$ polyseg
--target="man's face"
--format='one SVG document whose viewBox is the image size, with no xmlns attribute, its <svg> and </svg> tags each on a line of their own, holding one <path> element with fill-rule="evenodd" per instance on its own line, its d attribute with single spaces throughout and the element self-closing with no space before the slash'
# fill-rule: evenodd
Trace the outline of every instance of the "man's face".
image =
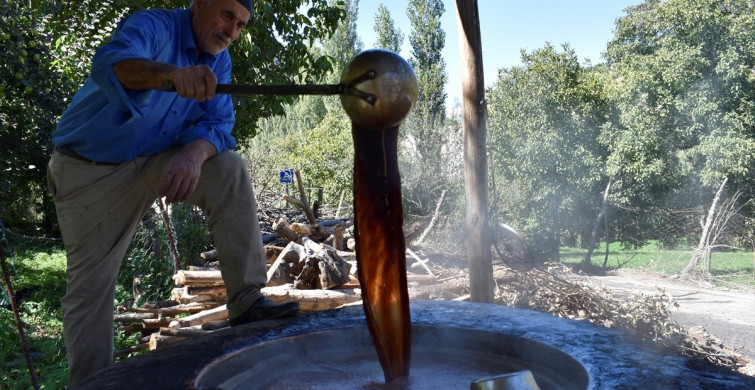
<svg viewBox="0 0 755 390">
<path fill-rule="evenodd" d="M 230 43 L 236 39 L 249 20 L 250 13 L 242 4 L 235 0 L 195 0 L 191 10 L 192 26 L 196 45 L 200 53 L 206 52 L 214 55 L 227 48 Z"/>
</svg>

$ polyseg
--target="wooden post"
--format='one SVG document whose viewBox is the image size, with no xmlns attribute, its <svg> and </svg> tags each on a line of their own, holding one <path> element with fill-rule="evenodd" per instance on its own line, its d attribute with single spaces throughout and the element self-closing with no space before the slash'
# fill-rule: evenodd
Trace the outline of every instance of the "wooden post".
<svg viewBox="0 0 755 390">
<path fill-rule="evenodd" d="M 477 302 L 493 302 L 493 273 L 491 252 L 492 238 L 490 233 L 489 224 L 486 141 L 486 110 L 480 27 L 477 0 L 456 0 L 460 58 L 461 62 L 464 142 L 467 247 L 469 266 L 471 300 Z"/>
</svg>

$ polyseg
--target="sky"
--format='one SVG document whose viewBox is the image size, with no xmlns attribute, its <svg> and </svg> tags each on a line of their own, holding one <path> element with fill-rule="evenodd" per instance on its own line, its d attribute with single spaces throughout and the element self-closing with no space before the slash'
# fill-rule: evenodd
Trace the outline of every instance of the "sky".
<svg viewBox="0 0 755 390">
<path fill-rule="evenodd" d="M 569 43 L 582 64 L 589 59 L 593 65 L 603 62 L 602 54 L 613 35 L 615 20 L 623 15 L 626 7 L 643 3 L 643 0 L 478 0 L 480 18 L 485 86 L 490 86 L 496 81 L 498 69 L 521 65 L 520 52 L 525 48 L 528 52 L 545 46 L 547 41 L 559 49 L 563 43 Z M 374 25 L 378 7 L 382 3 L 387 7 L 395 24 L 404 35 L 404 43 L 400 55 L 407 59 L 411 57 L 409 38 L 411 29 L 406 12 L 407 0 L 360 0 L 357 24 L 357 32 L 366 49 L 374 48 L 376 40 Z M 446 34 L 443 53 L 448 81 L 446 92 L 448 96 L 446 105 L 448 110 L 458 103 L 461 95 L 461 83 L 455 0 L 444 0 L 445 12 L 441 19 L 441 26 Z"/>
</svg>

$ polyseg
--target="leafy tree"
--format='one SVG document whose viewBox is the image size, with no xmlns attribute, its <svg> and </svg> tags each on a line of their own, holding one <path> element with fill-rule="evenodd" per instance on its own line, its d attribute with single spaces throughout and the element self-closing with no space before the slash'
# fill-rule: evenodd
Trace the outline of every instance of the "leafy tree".
<svg viewBox="0 0 755 390">
<path fill-rule="evenodd" d="M 530 53 L 522 52 L 523 66 L 501 69 L 498 79 L 489 92 L 490 159 L 495 195 L 493 199 L 498 208 L 495 213 L 503 215 L 528 237 L 539 244 L 533 247 L 544 250 L 544 258 L 557 259 L 558 248 L 563 238 L 576 242 L 582 239 L 600 206 L 599 194 L 607 179 L 603 174 L 606 149 L 596 142 L 609 108 L 601 86 L 607 81 L 598 73 L 580 66 L 574 51 L 565 43 L 561 52 L 549 44 Z"/>
<path fill-rule="evenodd" d="M 755 167 L 755 66 L 755 45 L 752 33 L 755 29 L 755 3 L 748 0 L 650 0 L 640 5 L 628 8 L 626 15 L 617 21 L 615 38 L 609 43 L 606 55 L 611 72 L 616 82 L 612 98 L 621 115 L 608 126 L 602 140 L 609 149 L 608 172 L 617 179 L 615 202 L 636 207 L 691 207 L 707 203 L 724 177 L 730 178 L 730 189 L 745 191 L 747 199 L 755 196 L 752 171 Z M 654 221 L 648 221 L 638 229 L 652 228 Z M 690 219 L 687 223 L 693 228 L 697 222 Z"/>
<path fill-rule="evenodd" d="M 0 10 L 5 16 L 0 21 L 0 39 L 2 46 L 0 53 L 0 143 L 2 150 L 0 157 L 0 215 L 8 224 L 18 228 L 30 229 L 41 222 L 47 232 L 54 228 L 50 216 L 55 212 L 46 184 L 46 167 L 51 151 L 51 133 L 58 117 L 64 110 L 73 90 L 73 85 L 65 76 L 63 72 L 54 66 L 55 54 L 49 43 L 56 37 L 48 28 L 54 22 L 41 10 L 33 10 L 3 1 L 0 5 Z"/>
<path fill-rule="evenodd" d="M 378 12 L 375 16 L 375 30 L 377 33 L 377 40 L 375 44 L 376 47 L 392 51 L 396 53 L 400 53 L 403 44 L 404 36 L 400 29 L 396 27 L 388 9 L 382 2 L 378 7 Z"/>
<path fill-rule="evenodd" d="M 419 85 L 417 101 L 409 116 L 402 125 L 404 137 L 400 152 L 406 204 L 408 212 L 426 215 L 431 213 L 440 194 L 451 185 L 449 178 L 441 174 L 443 168 L 449 166 L 449 162 L 444 160 L 444 152 L 449 153 L 448 147 L 453 133 L 460 129 L 456 127 L 445 127 L 445 94 L 444 86 L 447 80 L 444 61 L 441 54 L 445 44 L 445 34 L 441 26 L 440 18 L 446 10 L 441 0 L 410 0 L 407 7 L 407 12 L 412 28 L 409 38 L 412 56 L 409 61 L 417 76 Z"/>
<path fill-rule="evenodd" d="M 358 18 L 359 0 L 340 0 L 336 3 L 341 4 L 344 16 L 336 28 L 332 36 L 323 39 L 323 45 L 324 51 L 331 60 L 332 68 L 332 72 L 326 76 L 326 80 L 333 82 L 339 82 L 341 74 L 346 67 L 359 52 L 363 50 L 363 44 L 356 31 L 356 26 Z M 337 2 L 331 0 L 334 4 Z"/>
</svg>

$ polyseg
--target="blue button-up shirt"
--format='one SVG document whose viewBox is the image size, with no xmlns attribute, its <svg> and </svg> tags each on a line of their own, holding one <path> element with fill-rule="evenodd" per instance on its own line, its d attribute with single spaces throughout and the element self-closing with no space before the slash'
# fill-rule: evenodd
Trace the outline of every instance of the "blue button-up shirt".
<svg viewBox="0 0 755 390">
<path fill-rule="evenodd" d="M 171 64 L 179 67 L 206 64 L 215 72 L 219 83 L 230 82 L 231 62 L 227 49 L 215 55 L 204 53 L 199 56 L 195 43 L 188 9 L 170 10 L 154 10 L 136 12 L 122 21 L 116 29 L 110 42 L 98 50 L 93 60 L 91 74 L 76 95 L 58 123 L 53 139 L 55 146 L 68 146 L 80 155 L 95 161 L 120 163 L 142 156 L 153 155 L 198 139 L 204 139 L 213 144 L 219 153 L 236 147 L 236 142 L 231 133 L 235 119 L 230 95 L 218 95 L 201 103 L 195 100 L 179 97 L 177 93 L 154 90 L 125 90 L 114 74 L 112 65 L 127 59 L 143 59 Z"/>
</svg>

